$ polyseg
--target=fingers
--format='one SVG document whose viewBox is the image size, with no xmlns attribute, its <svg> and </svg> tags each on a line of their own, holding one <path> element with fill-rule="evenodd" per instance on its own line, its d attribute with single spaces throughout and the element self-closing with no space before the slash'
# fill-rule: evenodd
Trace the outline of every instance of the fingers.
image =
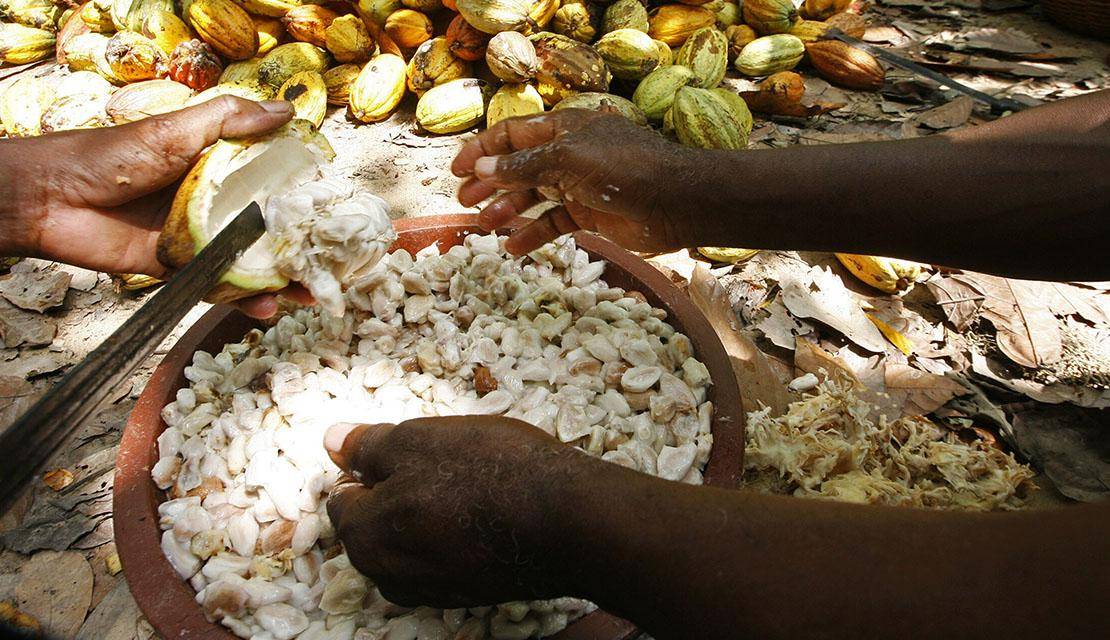
<svg viewBox="0 0 1110 640">
<path fill-rule="evenodd" d="M 540 215 L 537 219 L 511 234 L 506 243 L 506 249 L 514 255 L 523 255 L 538 248 L 562 235 L 576 231 L 581 228 L 570 215 L 564 206 L 556 206 Z"/>
<path fill-rule="evenodd" d="M 256 102 L 230 96 L 223 96 L 193 107 L 109 129 L 77 132 L 58 136 L 57 141 L 63 154 L 72 156 L 76 168 L 72 180 L 80 184 L 75 192 L 83 198 L 83 204 L 104 207 L 115 206 L 172 184 L 193 164 L 200 152 L 219 139 L 257 135 L 274 129 L 289 121 L 293 114 L 291 104 L 284 102 Z"/>
<path fill-rule="evenodd" d="M 478 221 L 479 226 L 487 231 L 493 231 L 501 227 L 539 202 L 540 200 L 532 190 L 507 193 L 499 197 L 482 209 L 479 214 Z"/>
<path fill-rule="evenodd" d="M 339 423 L 329 428 L 325 434 L 324 445 L 329 455 L 338 467 L 360 482 L 371 482 L 381 480 L 388 476 L 388 466 L 382 451 L 382 444 L 397 426 L 392 424 L 362 425 Z"/>
<path fill-rule="evenodd" d="M 466 180 L 459 188 L 458 197 L 459 203 L 466 207 L 472 207 L 483 201 L 496 193 L 497 188 L 489 184 L 483 182 L 476 178 L 472 177 Z"/>
<path fill-rule="evenodd" d="M 242 313 L 252 318 L 262 320 L 268 319 L 277 313 L 279 306 L 274 295 L 270 294 L 264 294 L 238 300 L 233 303 Z"/>
<path fill-rule="evenodd" d="M 475 174 L 475 166 L 482 157 L 502 155 L 546 144 L 565 132 L 573 130 L 602 114 L 596 112 L 577 109 L 568 109 L 546 113 L 512 118 L 500 121 L 492 127 L 480 133 L 465 144 L 452 163 L 452 171 L 456 176 L 465 177 Z"/>
<path fill-rule="evenodd" d="M 282 296 L 298 304 L 306 306 L 314 305 L 317 302 L 311 292 L 300 284 L 293 283 L 278 293 Z"/>
</svg>

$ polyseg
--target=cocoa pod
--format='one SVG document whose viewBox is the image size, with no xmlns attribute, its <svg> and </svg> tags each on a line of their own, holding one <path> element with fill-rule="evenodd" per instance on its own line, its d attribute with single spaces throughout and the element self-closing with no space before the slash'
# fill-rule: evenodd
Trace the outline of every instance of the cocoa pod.
<svg viewBox="0 0 1110 640">
<path fill-rule="evenodd" d="M 376 56 L 366 64 L 350 87 L 350 100 L 349 111 L 353 117 L 363 122 L 377 122 L 388 118 L 399 103 L 405 92 L 406 74 L 406 64 L 401 57 L 389 53 Z"/>
<path fill-rule="evenodd" d="M 452 20 L 447 29 L 446 36 L 450 51 L 457 57 L 466 61 L 475 61 L 483 59 L 491 36 L 475 28 L 460 15 Z"/>
<path fill-rule="evenodd" d="M 317 4 L 307 4 L 293 8 L 280 19 L 287 31 L 295 40 L 312 44 L 323 48 L 326 44 L 325 31 L 339 15 L 335 12 Z"/>
<path fill-rule="evenodd" d="M 187 7 L 189 22 L 201 40 L 210 45 L 217 53 L 231 60 L 244 60 L 255 56 L 258 49 L 258 34 L 248 14 L 241 7 L 230 0 L 193 0 Z"/>
<path fill-rule="evenodd" d="M 757 38 L 758 36 L 752 28 L 746 25 L 741 24 L 728 27 L 725 31 L 725 35 L 729 43 L 729 52 L 728 52 L 730 63 L 738 56 L 743 47 Z"/>
<path fill-rule="evenodd" d="M 393 13 L 388 17 L 384 26 L 385 31 L 397 45 L 403 48 L 415 48 L 432 37 L 433 27 L 431 20 L 423 13 L 409 9 L 401 9 Z"/>
<path fill-rule="evenodd" d="M 167 57 L 154 41 L 137 33 L 129 31 L 120 31 L 110 38 L 105 50 L 105 57 L 114 75 L 124 82 L 128 83 L 159 78 L 167 73 Z"/>
<path fill-rule="evenodd" d="M 744 0 L 742 11 L 744 22 L 750 26 L 758 33 L 763 36 L 788 32 L 799 17 L 793 0 Z"/>
<path fill-rule="evenodd" d="M 744 149 L 747 145 L 747 136 L 732 109 L 722 98 L 710 90 L 693 87 L 682 87 L 677 92 L 671 109 L 675 133 L 682 144 L 688 146 L 707 149 Z"/>
<path fill-rule="evenodd" d="M 706 27 L 697 31 L 689 37 L 679 50 L 674 59 L 674 64 L 686 66 L 693 71 L 698 80 L 698 86 L 702 88 L 712 88 L 717 86 L 724 77 L 728 64 L 728 40 L 722 32 L 713 27 Z"/>
<path fill-rule="evenodd" d="M 618 0 L 607 7 L 604 13 L 602 24 L 602 33 L 606 33 L 627 28 L 640 30 L 646 33 L 649 29 L 648 12 L 642 3 L 638 0 Z"/>
<path fill-rule="evenodd" d="M 805 44 L 797 37 L 787 34 L 776 34 L 758 38 L 744 47 L 734 61 L 734 67 L 743 74 L 750 76 L 763 76 L 794 68 L 801 60 L 806 50 Z"/>
<path fill-rule="evenodd" d="M 534 78 L 538 67 L 538 62 L 534 46 L 528 38 L 518 33 L 509 31 L 497 34 L 489 42 L 485 56 L 488 67 L 493 74 L 505 82 L 510 83 L 519 83 L 526 82 Z"/>
<path fill-rule="evenodd" d="M 480 80 L 472 78 L 461 78 L 434 87 L 421 96 L 416 106 L 416 118 L 421 127 L 432 133 L 442 134 L 459 132 L 471 128 L 485 119 L 486 105 L 492 93 L 489 86 Z"/>
<path fill-rule="evenodd" d="M 686 86 L 696 85 L 697 77 L 689 68 L 679 65 L 671 65 L 655 70 L 641 81 L 633 93 L 632 102 L 642 110 L 648 120 L 658 123 L 662 121 L 666 113 L 671 107 L 676 94 L 679 89 Z"/>
<path fill-rule="evenodd" d="M 652 13 L 649 18 L 649 34 L 652 38 L 663 41 L 669 46 L 674 47 L 681 46 L 689 36 L 699 29 L 714 25 L 716 21 L 716 15 L 704 8 L 700 7 L 679 4 L 661 6 Z"/>
<path fill-rule="evenodd" d="M 583 43 L 591 43 L 597 35 L 597 15 L 593 4 L 588 4 L 583 0 L 576 0 L 572 2 L 565 2 L 554 14 L 551 26 L 552 32 L 568 37 Z"/>
<path fill-rule="evenodd" d="M 355 15 L 349 15 L 337 17 L 325 30 L 325 41 L 326 47 L 338 62 L 343 63 L 356 62 L 360 63 L 369 60 L 376 45 L 362 19 Z"/>
<path fill-rule="evenodd" d="M 805 46 L 810 63 L 821 77 L 835 84 L 853 89 L 874 90 L 881 88 L 885 80 L 885 71 L 875 58 L 866 52 L 839 41 L 828 40 L 811 43 Z"/>
<path fill-rule="evenodd" d="M 802 3 L 801 10 L 801 14 L 806 18 L 812 20 L 825 20 L 833 15 L 847 10 L 851 4 L 851 0 L 806 0 Z"/>
<path fill-rule="evenodd" d="M 195 37 L 189 28 L 182 20 L 172 13 L 164 11 L 152 11 L 146 17 L 143 22 L 141 31 L 142 35 L 152 40 L 167 56 L 171 55 L 178 45 Z"/>
<path fill-rule="evenodd" d="M 487 128 L 506 118 L 542 113 L 544 109 L 543 100 L 535 88 L 527 84 L 505 84 L 497 90 L 489 100 L 486 111 L 486 124 Z"/>
<path fill-rule="evenodd" d="M 127 85 L 114 93 L 106 104 L 107 115 L 118 125 L 178 110 L 184 107 L 185 102 L 193 95 L 193 90 L 183 84 L 167 79 L 156 79 Z"/>
<path fill-rule="evenodd" d="M 329 56 L 324 50 L 309 43 L 303 42 L 292 42 L 277 47 L 264 56 L 259 67 L 259 78 L 261 82 L 275 89 L 279 87 L 294 74 L 303 71 L 315 71 L 320 74 L 329 67 Z"/>
<path fill-rule="evenodd" d="M 436 37 L 421 44 L 411 58 L 406 69 L 407 85 L 413 92 L 419 95 L 437 85 L 467 76 L 471 71 L 468 63 L 455 57 L 450 50 L 450 45 L 445 37 Z"/>
<path fill-rule="evenodd" d="M 654 40 L 644 32 L 634 29 L 619 29 L 603 35 L 594 47 L 616 78 L 639 80 L 660 66 L 661 62 L 660 50 L 656 47 Z"/>
<path fill-rule="evenodd" d="M 643 111 L 631 101 L 623 97 L 607 93 L 593 92 L 584 92 L 567 97 L 554 106 L 552 110 L 558 110 L 572 108 L 617 113 L 623 116 L 638 125 L 647 125 L 647 118 Z"/>
<path fill-rule="evenodd" d="M 531 37 L 531 42 L 535 48 L 538 65 L 536 74 L 537 88 L 547 105 L 552 106 L 569 95 L 582 91 L 608 91 L 611 75 L 604 61 L 598 53 L 591 47 L 561 35 L 550 33 L 540 33 Z"/>
<path fill-rule="evenodd" d="M 191 40 L 179 44 L 169 58 L 168 67 L 168 77 L 200 92 L 216 85 L 222 72 L 222 67 L 218 57 L 209 45 L 199 40 Z"/>
<path fill-rule="evenodd" d="M 358 75 L 361 69 L 360 65 L 351 63 L 337 66 L 326 71 L 322 76 L 325 84 L 328 103 L 334 105 L 347 105 L 349 100 L 350 86 Z"/>
<path fill-rule="evenodd" d="M 459 14 L 463 16 L 466 21 L 479 30 L 491 34 L 497 34 L 504 31 L 522 31 L 537 24 L 529 14 L 533 8 L 534 0 L 457 0 L 456 4 Z"/>
</svg>

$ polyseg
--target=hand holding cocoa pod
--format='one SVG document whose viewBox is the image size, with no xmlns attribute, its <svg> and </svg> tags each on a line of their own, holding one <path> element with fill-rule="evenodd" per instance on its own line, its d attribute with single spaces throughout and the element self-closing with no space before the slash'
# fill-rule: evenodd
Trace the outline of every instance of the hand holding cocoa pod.
<svg viewBox="0 0 1110 640">
<path fill-rule="evenodd" d="M 506 247 L 515 254 L 526 253 L 563 234 L 583 229 L 597 232 L 633 251 L 658 252 L 696 245 L 695 234 L 699 227 L 682 194 L 695 185 L 697 153 L 671 142 L 617 114 L 569 108 L 548 113 L 503 120 L 466 143 L 451 166 L 455 175 L 468 178 L 459 189 L 459 202 L 471 207 L 503 191 L 480 211 L 479 224 L 490 230 L 500 227 L 529 208 L 547 199 L 562 202 L 513 234 Z"/>
<path fill-rule="evenodd" d="M 193 164 L 200 152 L 220 138 L 255 135 L 278 128 L 294 115 L 290 104 L 283 102 L 258 103 L 226 95 L 197 106 L 112 128 L 68 131 L 47 136 L 0 142 L 0 193 L 11 195 L 0 199 L 0 254 L 42 257 L 92 269 L 118 273 L 142 273 L 160 278 L 168 269 L 156 259 L 155 245 L 175 189 L 171 188 Z M 273 315 L 278 307 L 273 295 L 244 299 L 239 306 L 246 314 L 262 318 Z M 59 167 L 46 179 L 32 173 L 43 166 Z M 288 292 L 301 301 L 311 300 L 303 290 Z"/>
</svg>

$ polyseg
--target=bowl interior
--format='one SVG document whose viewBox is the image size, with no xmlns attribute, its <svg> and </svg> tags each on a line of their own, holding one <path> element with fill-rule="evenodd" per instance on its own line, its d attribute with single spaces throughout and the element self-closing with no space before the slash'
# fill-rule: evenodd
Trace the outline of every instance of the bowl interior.
<svg viewBox="0 0 1110 640">
<path fill-rule="evenodd" d="M 163 637 L 215 640 L 232 640 L 236 638 L 230 631 L 205 619 L 191 587 L 179 578 L 161 552 L 157 507 L 166 497 L 152 482 L 149 471 L 157 461 L 156 439 L 164 427 L 159 412 L 187 382 L 183 372 L 197 349 L 216 352 L 226 343 L 237 341 L 257 323 L 228 307 L 216 307 L 209 311 L 178 341 L 152 375 L 125 427 L 117 461 L 113 501 L 113 516 L 116 545 L 132 595 L 151 624 Z M 666 310 L 671 324 L 690 338 L 698 358 L 707 366 L 713 381 L 706 397 L 714 403 L 712 426 L 714 443 L 704 476 L 706 484 L 727 488 L 739 487 L 744 441 L 744 422 L 736 381 L 729 359 L 711 326 L 683 292 L 676 288 L 664 275 L 639 258 L 598 236 L 579 232 L 575 241 L 593 257 L 608 261 L 604 278 L 610 285 L 641 292 L 652 305 Z M 480 232 L 473 215 L 447 215 L 400 220 L 393 223 L 399 236 L 393 248 L 403 248 L 413 253 L 435 242 L 442 251 L 460 243 L 468 233 Z M 639 633 L 633 624 L 599 610 L 580 619 L 555 636 L 558 640 L 628 640 Z"/>
</svg>

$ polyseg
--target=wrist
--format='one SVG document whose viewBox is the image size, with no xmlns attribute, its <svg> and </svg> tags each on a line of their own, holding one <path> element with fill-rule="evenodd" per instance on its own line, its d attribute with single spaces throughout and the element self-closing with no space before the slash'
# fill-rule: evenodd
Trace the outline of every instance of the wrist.
<svg viewBox="0 0 1110 640">
<path fill-rule="evenodd" d="M 0 142 L 0 230 L 0 255 L 13 256 L 35 255 L 41 218 L 45 210 L 37 191 L 41 181 L 28 176 L 27 167 L 41 167 L 46 165 L 34 159 L 30 149 L 38 143 L 30 140 L 21 141 L 8 140 Z"/>
</svg>

